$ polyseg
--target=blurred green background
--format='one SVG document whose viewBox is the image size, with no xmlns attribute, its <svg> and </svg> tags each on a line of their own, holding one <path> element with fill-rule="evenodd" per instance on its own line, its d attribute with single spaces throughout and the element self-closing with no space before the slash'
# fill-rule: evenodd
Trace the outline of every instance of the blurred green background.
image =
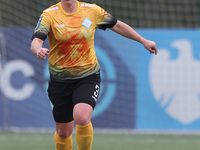
<svg viewBox="0 0 200 150">
<path fill-rule="evenodd" d="M 133 27 L 148 28 L 194 28 L 199 27 L 200 23 L 200 0 L 85 0 L 84 2 L 96 3 L 102 7 L 111 14 L 118 19 L 123 21 L 127 23 Z M 60 1 L 61 0 L 0 0 L 0 26 L 35 26 L 37 22 L 40 15 L 44 9 Z"/>
</svg>

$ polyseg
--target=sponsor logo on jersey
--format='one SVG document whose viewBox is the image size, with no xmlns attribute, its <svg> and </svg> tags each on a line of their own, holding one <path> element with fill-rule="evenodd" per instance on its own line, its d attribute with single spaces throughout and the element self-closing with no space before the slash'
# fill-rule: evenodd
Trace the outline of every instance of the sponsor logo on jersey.
<svg viewBox="0 0 200 150">
<path fill-rule="evenodd" d="M 65 24 L 60 24 L 62 25 L 54 25 L 55 27 L 64 28 L 65 26 Z"/>
<path fill-rule="evenodd" d="M 93 4 L 81 4 L 82 7 L 95 7 L 95 5 Z"/>
</svg>

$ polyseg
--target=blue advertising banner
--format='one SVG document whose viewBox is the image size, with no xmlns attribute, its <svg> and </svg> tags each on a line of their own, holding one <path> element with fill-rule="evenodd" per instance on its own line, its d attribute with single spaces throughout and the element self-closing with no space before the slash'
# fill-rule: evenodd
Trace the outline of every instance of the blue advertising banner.
<svg viewBox="0 0 200 150">
<path fill-rule="evenodd" d="M 200 77 L 199 79 L 200 71 L 200 44 L 198 40 L 200 34 L 200 30 L 186 29 L 176 29 L 172 30 L 164 29 L 160 30 L 159 29 L 155 30 L 139 30 L 137 31 L 145 37 L 150 39 L 156 41 L 159 51 L 157 56 L 153 56 L 149 57 L 144 51 L 139 50 L 138 69 L 138 74 L 137 78 L 139 83 L 137 86 L 138 91 L 137 106 L 137 112 L 136 129 L 155 129 L 164 130 L 168 129 L 179 130 L 187 130 L 200 129 Z M 138 49 L 142 49 L 141 45 Z"/>
<path fill-rule="evenodd" d="M 200 129 L 200 80 L 199 78 L 200 70 L 199 52 L 200 46 L 199 40 L 200 30 L 166 29 L 137 29 L 136 31 L 146 38 L 156 42 L 158 49 L 158 55 L 151 55 L 145 49 L 142 44 L 123 37 L 109 30 L 105 32 L 100 30 L 95 33 L 95 48 L 97 56 L 101 66 L 101 74 L 102 80 L 99 100 L 93 114 L 92 120 L 94 128 L 131 129 L 135 129 L 144 130 L 148 129 L 157 130 L 193 130 Z M 49 77 L 47 60 L 43 61 L 38 59 L 30 50 L 31 38 L 34 28 L 0 28 L 0 52 L 1 50 L 0 68 L 0 128 L 18 127 L 21 128 L 50 128 L 54 127 L 54 123 L 52 115 L 50 103 L 46 91 Z M 46 40 L 43 46 L 48 48 L 48 40 Z"/>
<path fill-rule="evenodd" d="M 0 87 L 0 108 L 1 112 L 0 117 L 0 122 L 1 128 L 18 127 L 23 128 L 25 127 L 32 128 L 49 128 L 54 126 L 49 103 L 45 92 L 44 85 L 45 80 L 43 77 L 43 69 L 45 65 L 44 61 L 37 60 L 37 59 L 30 51 L 31 36 L 33 31 L 33 28 L 1 28 L 0 33 L 1 34 L 0 38 L 1 60 L 1 65 L 0 80 L 1 78 Z"/>
</svg>

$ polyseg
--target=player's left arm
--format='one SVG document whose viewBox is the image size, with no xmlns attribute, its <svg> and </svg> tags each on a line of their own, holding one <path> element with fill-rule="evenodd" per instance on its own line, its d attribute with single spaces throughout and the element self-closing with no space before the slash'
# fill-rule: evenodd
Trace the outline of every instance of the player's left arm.
<svg viewBox="0 0 200 150">
<path fill-rule="evenodd" d="M 125 37 L 139 42 L 144 45 L 145 48 L 149 51 L 151 52 L 149 53 L 153 53 L 157 55 L 157 50 L 156 43 L 153 41 L 148 40 L 143 37 L 135 31 L 135 30 L 125 23 L 121 21 L 117 20 L 117 23 L 112 27 L 110 29 L 115 32 Z"/>
</svg>

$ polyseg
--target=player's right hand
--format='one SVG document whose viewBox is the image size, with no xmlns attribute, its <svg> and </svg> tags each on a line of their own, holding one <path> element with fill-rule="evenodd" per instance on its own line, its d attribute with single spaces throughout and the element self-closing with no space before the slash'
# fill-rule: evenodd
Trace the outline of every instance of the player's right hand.
<svg viewBox="0 0 200 150">
<path fill-rule="evenodd" d="M 49 54 L 49 50 L 45 48 L 40 48 L 37 53 L 37 57 L 42 60 L 46 59 L 47 55 Z"/>
</svg>

